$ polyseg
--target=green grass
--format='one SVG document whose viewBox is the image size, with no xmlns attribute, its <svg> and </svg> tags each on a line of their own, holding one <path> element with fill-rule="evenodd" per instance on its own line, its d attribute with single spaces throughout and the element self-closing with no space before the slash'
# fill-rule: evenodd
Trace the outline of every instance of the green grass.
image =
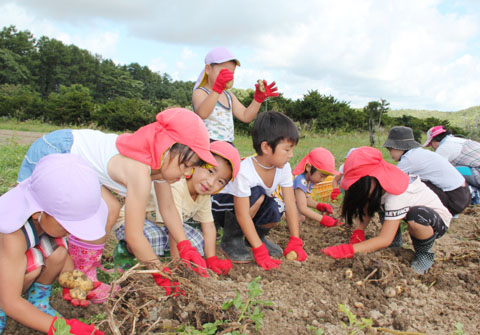
<svg viewBox="0 0 480 335">
<path fill-rule="evenodd" d="M 480 106 L 475 106 L 467 109 L 453 112 L 447 112 L 424 110 L 403 109 L 397 110 L 390 110 L 388 113 L 389 116 L 394 117 L 400 117 L 403 115 L 410 115 L 419 118 L 424 119 L 429 117 L 433 117 L 444 120 L 448 120 L 451 125 L 466 129 L 467 126 L 472 126 L 472 124 L 478 124 L 480 119 Z"/>
<path fill-rule="evenodd" d="M 28 149 L 29 145 L 21 145 L 11 140 L 4 144 L 0 145 L 0 194 L 5 193 L 11 187 L 15 186 L 18 172 L 20 166 L 25 154 Z"/>
</svg>

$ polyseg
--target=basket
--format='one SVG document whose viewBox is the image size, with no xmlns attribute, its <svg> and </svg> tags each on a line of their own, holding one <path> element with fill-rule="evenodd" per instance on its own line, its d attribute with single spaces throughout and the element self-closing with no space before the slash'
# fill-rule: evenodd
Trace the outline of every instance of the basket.
<svg viewBox="0 0 480 335">
<path fill-rule="evenodd" d="M 331 175 L 326 177 L 323 181 L 313 186 L 311 194 L 311 198 L 315 201 L 320 202 L 327 202 L 331 200 L 330 196 L 333 189 L 333 184 L 334 176 L 331 176 Z"/>
</svg>

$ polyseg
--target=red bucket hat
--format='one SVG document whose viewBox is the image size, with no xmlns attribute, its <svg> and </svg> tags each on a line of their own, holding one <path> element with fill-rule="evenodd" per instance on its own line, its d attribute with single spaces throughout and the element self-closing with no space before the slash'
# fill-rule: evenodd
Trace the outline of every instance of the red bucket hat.
<svg viewBox="0 0 480 335">
<path fill-rule="evenodd" d="M 386 192 L 396 195 L 401 194 L 406 190 L 409 184 L 409 176 L 398 168 L 398 167 L 383 160 L 381 152 L 377 149 L 372 147 L 360 147 L 353 151 L 346 160 L 344 166 L 344 175 L 341 184 L 341 188 L 347 190 L 362 177 L 367 176 L 375 177 Z"/>
<path fill-rule="evenodd" d="M 219 155 L 229 161 L 232 167 L 232 181 L 236 176 L 240 167 L 240 155 L 238 151 L 234 146 L 227 142 L 223 141 L 215 141 L 210 144 L 210 151 L 215 154 Z"/>
<path fill-rule="evenodd" d="M 156 118 L 156 122 L 149 124 L 139 129 L 133 134 L 125 134 L 119 135 L 116 141 L 116 145 L 119 152 L 123 155 L 149 165 L 153 169 L 159 169 L 161 165 L 161 160 L 163 153 L 175 143 L 179 143 L 187 146 L 191 149 L 205 162 L 214 166 L 218 165 L 210 150 L 210 143 L 208 131 L 204 123 L 200 117 L 192 111 L 182 108 L 171 108 L 157 114 Z"/>
<path fill-rule="evenodd" d="M 319 147 L 312 150 L 300 161 L 292 172 L 293 175 L 297 175 L 301 174 L 305 171 L 305 167 L 307 163 L 311 164 L 315 168 L 323 173 L 330 175 L 336 175 L 341 174 L 335 170 L 335 161 L 334 157 L 329 150 Z"/>
</svg>

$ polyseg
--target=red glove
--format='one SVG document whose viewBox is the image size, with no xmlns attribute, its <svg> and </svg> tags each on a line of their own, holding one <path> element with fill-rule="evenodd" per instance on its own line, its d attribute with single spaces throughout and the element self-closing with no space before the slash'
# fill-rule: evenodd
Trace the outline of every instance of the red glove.
<svg viewBox="0 0 480 335">
<path fill-rule="evenodd" d="M 316 208 L 317 210 L 322 212 L 326 212 L 330 214 L 334 213 L 333 212 L 333 209 L 331 205 L 324 203 L 322 203 L 318 202 Z"/>
<path fill-rule="evenodd" d="M 212 88 L 212 90 L 220 94 L 226 89 L 226 83 L 234 79 L 234 75 L 233 72 L 227 69 L 221 69 L 218 74 L 215 82 Z"/>
<path fill-rule="evenodd" d="M 231 261 L 227 259 L 226 260 L 218 259 L 217 256 L 213 256 L 206 259 L 207 267 L 216 273 L 220 275 L 227 275 L 230 269 L 232 269 L 233 265 Z"/>
<path fill-rule="evenodd" d="M 283 254 L 284 256 L 288 254 L 289 252 L 294 251 L 297 253 L 297 261 L 304 261 L 307 259 L 307 255 L 303 248 L 303 242 L 300 238 L 292 236 L 290 236 L 289 242 L 284 250 Z"/>
<path fill-rule="evenodd" d="M 322 250 L 320 251 L 329 256 L 337 259 L 340 258 L 351 258 L 355 255 L 354 254 L 353 244 L 342 244 L 340 245 L 328 247 L 324 249 L 320 249 Z"/>
<path fill-rule="evenodd" d="M 355 229 L 357 230 L 354 230 L 350 238 L 350 244 L 353 244 L 365 241 L 365 235 L 364 231 L 360 229 Z"/>
<path fill-rule="evenodd" d="M 104 332 L 94 329 L 96 328 L 92 325 L 88 325 L 79 321 L 80 320 L 74 319 L 64 319 L 66 323 L 66 324 L 70 326 L 70 331 L 69 333 L 77 335 L 104 335 Z M 54 317 L 53 321 L 49 329 L 48 334 L 49 335 L 53 335 L 55 334 L 53 333 L 58 331 L 54 328 L 54 324 L 58 317 Z"/>
<path fill-rule="evenodd" d="M 331 193 L 331 200 L 337 200 L 337 198 L 340 194 L 341 193 L 339 188 L 334 188 Z"/>
<path fill-rule="evenodd" d="M 189 269 L 194 271 L 203 277 L 208 277 L 208 274 L 206 270 L 207 266 L 205 261 L 198 251 L 192 246 L 189 240 L 184 240 L 177 244 L 177 248 L 180 256 Z M 191 263 L 195 264 L 197 266 L 192 267 Z"/>
<path fill-rule="evenodd" d="M 63 288 L 62 292 L 62 296 L 64 300 L 69 301 L 72 305 L 76 307 L 77 306 L 86 307 L 90 304 L 88 300 L 95 298 L 96 295 L 93 291 L 102 284 L 101 282 L 97 281 L 93 283 L 93 288 L 87 295 L 86 300 L 81 300 L 74 298 L 71 297 L 69 288 Z"/>
<path fill-rule="evenodd" d="M 153 273 L 152 275 L 157 285 L 162 287 L 165 291 L 165 295 L 168 296 L 172 294 L 173 292 L 173 296 L 176 297 L 180 294 L 184 296 L 185 292 L 179 288 L 179 283 L 178 281 L 174 282 L 158 273 Z M 163 272 L 170 274 L 171 274 L 171 270 L 167 267 L 165 267 L 164 269 L 163 267 Z"/>
<path fill-rule="evenodd" d="M 269 86 L 265 80 L 262 82 L 264 82 L 265 92 L 260 91 L 258 86 L 258 82 L 256 85 L 255 83 L 256 90 L 254 94 L 254 98 L 256 102 L 263 103 L 266 99 L 268 97 L 275 97 L 279 96 L 279 92 L 275 92 L 279 89 L 275 86 L 277 84 L 273 81 Z"/>
<path fill-rule="evenodd" d="M 338 220 L 335 219 L 326 215 L 323 215 L 322 219 L 320 222 L 321 225 L 328 227 L 338 226 L 344 224 Z"/>
<path fill-rule="evenodd" d="M 282 262 L 280 260 L 272 259 L 269 255 L 268 251 L 264 243 L 262 243 L 262 245 L 256 248 L 252 248 L 252 250 L 256 263 L 260 266 L 265 270 L 271 270 L 269 269 L 279 268 L 279 266 Z"/>
</svg>

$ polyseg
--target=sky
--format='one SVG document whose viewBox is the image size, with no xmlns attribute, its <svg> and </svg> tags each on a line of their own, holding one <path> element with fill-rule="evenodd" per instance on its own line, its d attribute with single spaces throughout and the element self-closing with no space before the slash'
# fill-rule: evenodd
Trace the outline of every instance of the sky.
<svg viewBox="0 0 480 335">
<path fill-rule="evenodd" d="M 445 111 L 455 111 L 480 105 L 480 0 L 306 0 L 302 1 L 280 0 L 233 0 L 229 1 L 197 0 L 75 0 L 1 0 L 0 5 L 0 27 L 14 25 L 19 30 L 28 30 L 37 38 L 44 36 L 60 40 L 66 44 L 72 44 L 120 64 L 138 63 L 157 72 L 169 74 L 174 80 L 195 81 L 204 66 L 204 58 L 210 49 L 220 46 L 227 47 L 241 63 L 235 73 L 235 88 L 253 88 L 257 78 L 276 82 L 279 90 L 287 98 L 300 99 L 312 89 L 345 102 L 356 108 L 364 107 L 371 101 L 386 99 L 392 109 L 421 109 Z"/>
</svg>

